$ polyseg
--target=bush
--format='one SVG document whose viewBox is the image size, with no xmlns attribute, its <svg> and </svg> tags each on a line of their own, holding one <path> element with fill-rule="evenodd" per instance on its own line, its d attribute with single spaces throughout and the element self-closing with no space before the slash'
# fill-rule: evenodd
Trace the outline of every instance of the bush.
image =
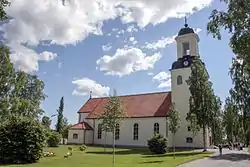
<svg viewBox="0 0 250 167">
<path fill-rule="evenodd" d="M 32 163 L 38 161 L 42 155 L 43 151 L 43 147 L 45 143 L 45 135 L 44 130 L 41 124 L 37 121 L 32 119 L 19 116 L 20 117 L 14 116 L 10 116 L 9 118 L 4 120 L 0 125 L 0 163 L 13 163 L 17 164 L 22 163 Z"/>
<path fill-rule="evenodd" d="M 58 147 L 60 143 L 61 139 L 61 135 L 57 132 L 53 131 L 52 130 L 49 134 L 47 141 L 48 146 L 51 147 Z"/>
<path fill-rule="evenodd" d="M 83 146 L 82 144 L 79 148 L 80 151 L 85 151 L 87 148 L 87 146 L 83 144 Z"/>
<path fill-rule="evenodd" d="M 164 136 L 159 134 L 156 134 L 148 140 L 148 146 L 149 150 L 153 153 L 159 154 L 163 154 L 166 153 L 167 149 L 167 140 Z"/>
</svg>

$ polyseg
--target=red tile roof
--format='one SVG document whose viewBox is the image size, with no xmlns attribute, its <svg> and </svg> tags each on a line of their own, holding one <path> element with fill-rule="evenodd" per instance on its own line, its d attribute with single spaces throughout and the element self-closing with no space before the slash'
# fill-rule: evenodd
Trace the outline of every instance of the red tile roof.
<svg viewBox="0 0 250 167">
<path fill-rule="evenodd" d="M 124 107 L 126 112 L 127 117 L 163 117 L 167 116 L 171 103 L 171 92 L 159 92 L 155 93 L 141 94 L 134 95 L 118 96 L 123 104 Z M 104 112 L 104 107 L 107 102 L 108 102 L 109 98 L 108 97 L 104 97 L 102 98 L 92 98 L 87 101 L 81 108 L 78 112 L 83 113 L 89 113 L 87 117 L 85 118 L 97 118 L 100 114 Z"/>
<path fill-rule="evenodd" d="M 74 125 L 69 129 L 76 130 L 83 129 L 87 130 L 91 130 L 92 128 L 88 123 L 84 122 L 80 122 L 80 123 Z"/>
</svg>

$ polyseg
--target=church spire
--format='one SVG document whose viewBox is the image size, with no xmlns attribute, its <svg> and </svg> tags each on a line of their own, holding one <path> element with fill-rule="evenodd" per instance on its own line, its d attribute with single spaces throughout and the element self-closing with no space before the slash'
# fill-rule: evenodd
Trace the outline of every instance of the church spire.
<svg viewBox="0 0 250 167">
<path fill-rule="evenodd" d="M 187 27 L 188 27 L 187 21 L 187 17 L 185 15 L 185 22 L 184 26 Z"/>
</svg>

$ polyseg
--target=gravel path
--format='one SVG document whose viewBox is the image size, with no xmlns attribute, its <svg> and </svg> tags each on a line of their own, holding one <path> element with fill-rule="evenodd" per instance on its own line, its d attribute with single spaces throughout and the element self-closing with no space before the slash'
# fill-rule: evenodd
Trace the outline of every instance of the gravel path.
<svg viewBox="0 0 250 167">
<path fill-rule="evenodd" d="M 193 161 L 179 166 L 180 167 L 250 167 L 250 154 L 246 152 L 242 151 L 231 150 L 227 149 L 223 149 L 223 155 L 220 156 L 217 150 L 210 158 L 207 158 Z"/>
</svg>

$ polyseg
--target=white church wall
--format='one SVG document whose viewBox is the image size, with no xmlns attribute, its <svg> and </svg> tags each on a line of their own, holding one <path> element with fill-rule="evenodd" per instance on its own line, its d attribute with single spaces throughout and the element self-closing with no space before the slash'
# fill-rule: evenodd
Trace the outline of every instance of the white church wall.
<svg viewBox="0 0 250 167">
<path fill-rule="evenodd" d="M 85 135 L 85 144 L 93 144 L 93 131 L 91 130 L 86 130 Z"/>
<path fill-rule="evenodd" d="M 72 144 L 82 144 L 84 141 L 84 130 L 69 130 L 68 135 L 68 139 L 67 143 Z M 75 134 L 77 134 L 78 138 L 77 136 L 77 139 L 74 139 L 73 136 Z"/>
<path fill-rule="evenodd" d="M 152 118 L 128 118 L 123 121 L 120 125 L 120 136 L 119 140 L 116 140 L 116 145 L 127 146 L 147 146 L 147 141 L 154 133 L 154 123 L 159 123 L 159 133 L 165 136 L 166 134 L 166 118 L 164 117 L 154 117 Z M 102 132 L 102 136 L 100 140 L 97 137 L 98 128 L 98 124 L 101 123 L 101 120 L 95 120 L 96 124 L 95 126 L 94 137 L 94 144 L 104 144 L 105 142 L 105 132 Z M 133 126 L 136 122 L 139 126 L 139 139 L 134 141 L 133 136 Z M 107 135 L 107 141 L 106 141 L 108 145 L 112 145 L 112 133 L 108 132 Z"/>
<path fill-rule="evenodd" d="M 196 136 L 193 140 L 193 143 L 187 143 L 186 140 L 187 136 L 192 138 L 192 132 L 188 130 L 189 123 L 186 119 L 187 114 L 189 111 L 189 100 L 190 94 L 188 86 L 186 82 L 191 73 L 191 69 L 189 68 L 185 68 L 183 69 L 176 69 L 171 71 L 172 85 L 171 84 L 172 94 L 172 102 L 174 102 L 176 106 L 176 109 L 179 111 L 181 120 L 181 124 L 180 128 L 175 137 L 175 140 L 176 146 L 181 147 L 203 147 L 203 136 L 202 131 L 198 132 Z M 182 76 L 183 83 L 181 85 L 177 85 L 177 77 L 178 75 Z M 172 143 L 172 137 L 170 137 L 170 143 Z M 209 138 L 207 133 L 207 135 L 207 141 L 210 141 L 208 140 Z M 170 136 L 172 136 L 171 133 Z"/>
<path fill-rule="evenodd" d="M 88 115 L 90 113 L 79 113 L 79 122 L 81 122 L 85 121 L 85 119 Z"/>
</svg>

